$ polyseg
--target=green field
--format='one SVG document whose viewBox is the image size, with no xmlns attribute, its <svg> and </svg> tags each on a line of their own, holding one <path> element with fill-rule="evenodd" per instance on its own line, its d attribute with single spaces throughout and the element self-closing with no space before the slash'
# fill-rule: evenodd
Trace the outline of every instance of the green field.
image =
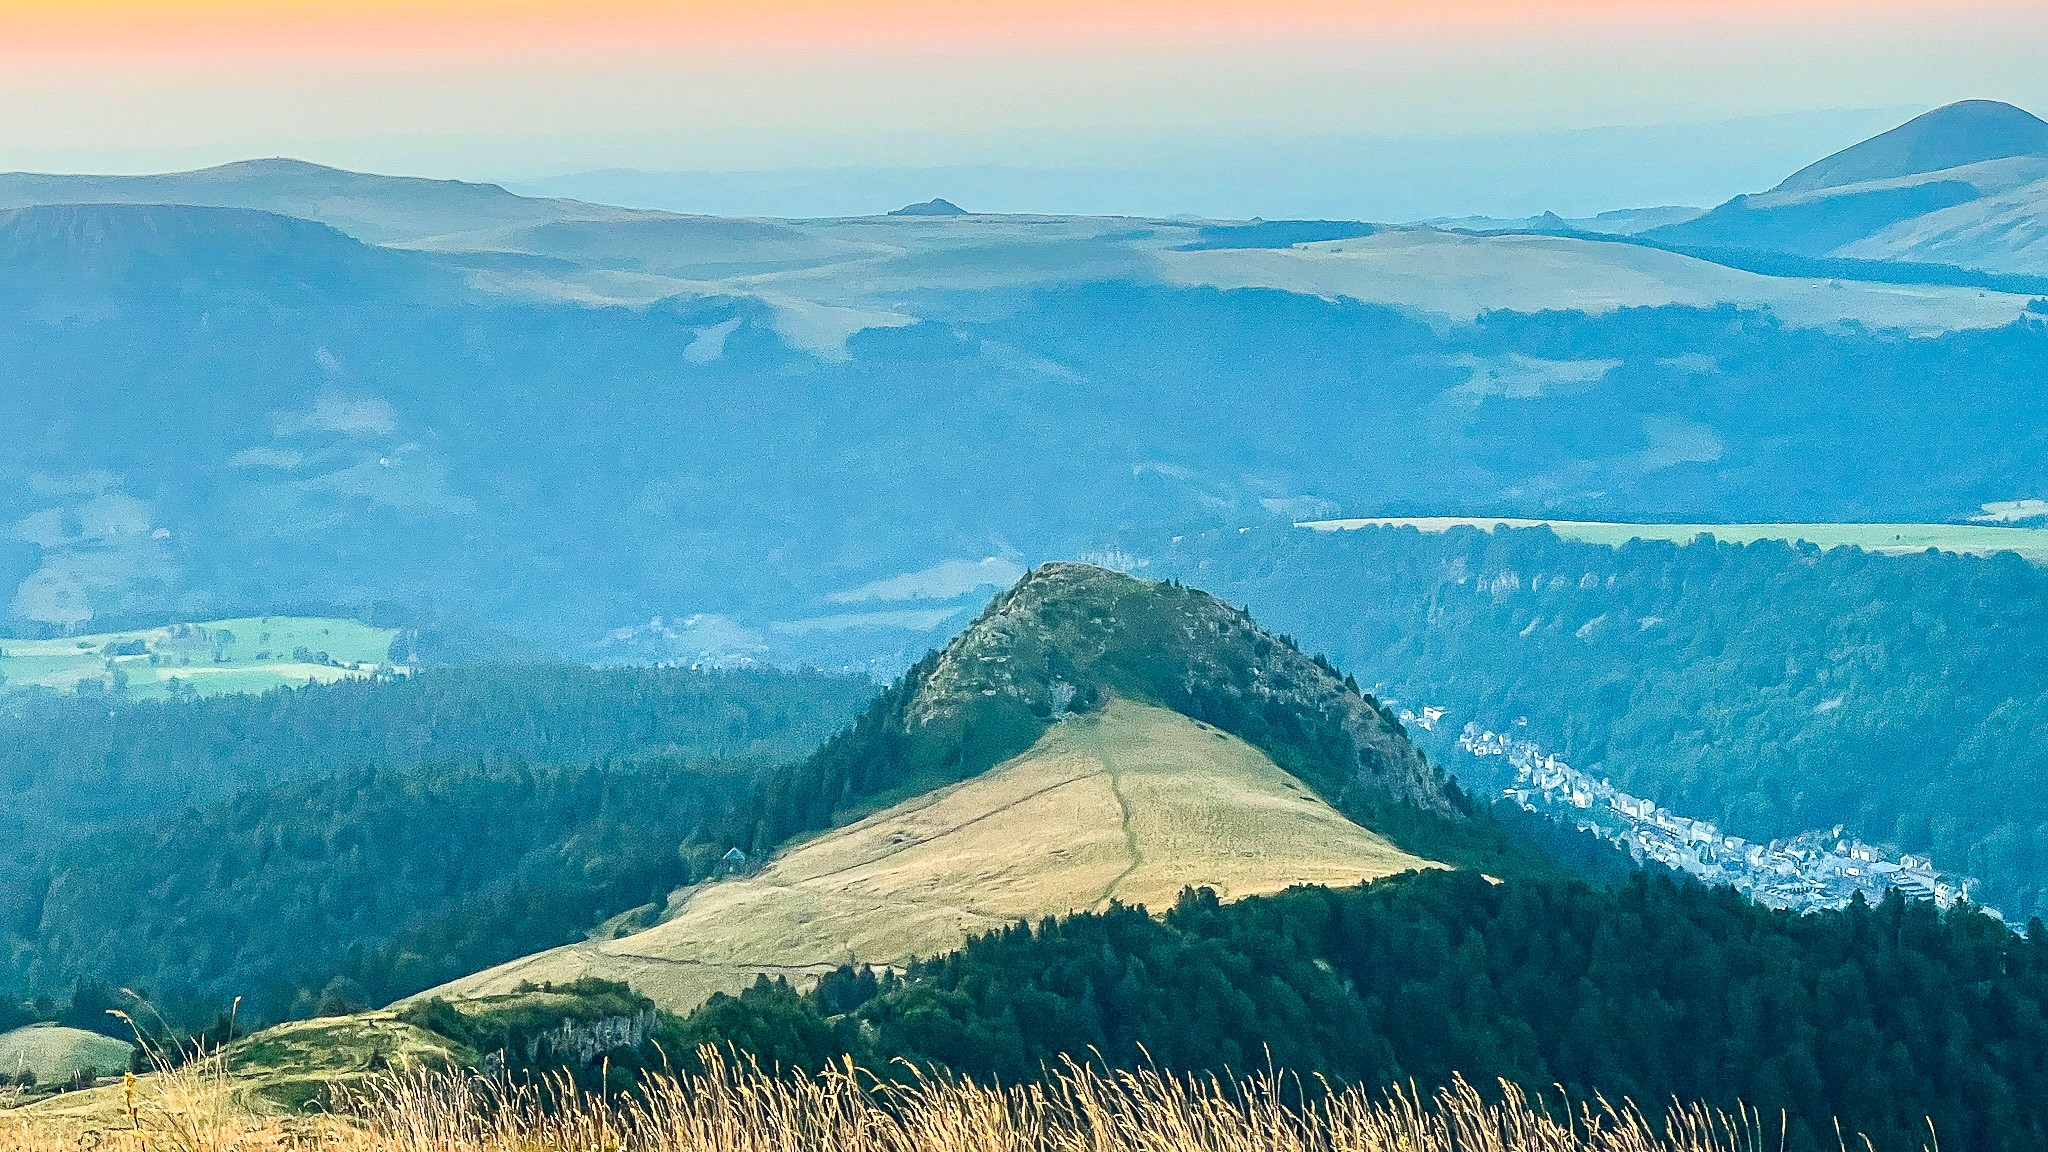
<svg viewBox="0 0 2048 1152">
<path fill-rule="evenodd" d="M 201 695 L 263 691 L 274 687 L 372 674 L 384 662 L 397 631 L 371 627 L 355 620 L 277 616 L 230 619 L 141 630 L 39 640 L 0 639 L 0 693 L 37 686 L 62 691 L 120 689 L 133 698 L 146 698 L 187 691 Z"/>
<path fill-rule="evenodd" d="M 83 1068 L 101 1075 L 116 1074 L 128 1069 L 133 1048 L 129 1043 L 78 1029 L 53 1025 L 33 1025 L 0 1034 L 0 1076 L 14 1076 L 24 1070 L 33 1072 L 40 1083 L 61 1083 Z"/>
<path fill-rule="evenodd" d="M 1341 531 L 1373 526 L 1412 526 L 1426 532 L 1441 532 L 1460 525 L 1490 530 L 1499 525 L 1515 528 L 1549 526 L 1561 538 L 1616 547 L 1633 539 L 1690 543 L 1702 532 L 1724 542 L 1748 543 L 1764 539 L 1811 543 L 1824 549 L 1847 545 L 1882 554 L 1900 554 L 1934 549 L 1961 554 L 1989 555 L 2008 550 L 2031 562 L 2048 566 L 2048 530 L 1977 524 L 1887 524 L 1865 523 L 1806 524 L 1661 524 L 1584 522 L 1493 517 L 1350 518 L 1307 522 L 1296 525 L 1320 531 Z"/>
</svg>

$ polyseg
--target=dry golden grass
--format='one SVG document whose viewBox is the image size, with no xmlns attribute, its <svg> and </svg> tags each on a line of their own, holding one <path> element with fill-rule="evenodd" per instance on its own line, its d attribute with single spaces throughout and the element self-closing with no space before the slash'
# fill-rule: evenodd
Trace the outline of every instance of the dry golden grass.
<svg viewBox="0 0 2048 1152">
<path fill-rule="evenodd" d="M 0 1113 L 0 1148 L 15 1152 L 78 1152 L 95 1148 L 114 1152 L 283 1152 L 319 1148 L 344 1148 L 367 1152 L 366 1130 L 331 1117 L 282 1115 L 252 1107 L 218 1054 L 172 1069 L 166 1069 L 110 1087 L 59 1096 L 11 1113 Z"/>
<path fill-rule="evenodd" d="M 1163 911 L 1185 886 L 1209 886 L 1227 899 L 1270 893 L 1299 883 L 1345 886 L 1431 866 L 1345 818 L 1244 741 L 1165 709 L 1115 699 L 1102 712 L 1057 724 L 1029 751 L 972 780 L 913 800 L 792 848 L 754 877 L 691 889 L 665 923 L 621 939 L 581 944 L 525 958 L 427 993 L 460 998 L 508 992 L 524 980 L 565 982 L 588 974 L 626 981 L 672 1011 L 686 1011 L 718 991 L 737 992 L 761 974 L 788 976 L 800 985 L 849 960 L 888 966 L 955 950 L 971 936 L 1017 922 L 1101 907 L 1114 899 Z"/>
<path fill-rule="evenodd" d="M 817 1077 L 775 1077 L 707 1054 L 704 1074 L 651 1080 L 642 1098 L 610 1101 L 558 1090 L 552 1109 L 540 1106 L 540 1094 L 453 1075 L 424 1074 L 386 1079 L 353 1101 L 347 1121 L 294 1123 L 223 1113 L 206 1083 L 218 1070 L 179 1070 L 137 1113 L 137 1127 L 88 1131 L 0 1119 L 0 1136 L 21 1152 L 281 1152 L 322 1147 L 343 1152 L 1758 1152 L 1772 1141 L 1755 1117 L 1678 1108 L 1656 1121 L 1629 1107 L 1540 1108 L 1512 1089 L 1491 1102 L 1461 1082 L 1425 1099 L 1410 1091 L 1379 1097 L 1355 1090 L 1324 1094 L 1304 1105 L 1299 1082 L 1270 1076 L 1232 1082 L 1178 1080 L 1147 1072 L 1101 1074 L 1072 1067 L 1042 1085 L 1002 1088 L 939 1080 L 884 1085 L 855 1068 L 839 1069 Z"/>
</svg>

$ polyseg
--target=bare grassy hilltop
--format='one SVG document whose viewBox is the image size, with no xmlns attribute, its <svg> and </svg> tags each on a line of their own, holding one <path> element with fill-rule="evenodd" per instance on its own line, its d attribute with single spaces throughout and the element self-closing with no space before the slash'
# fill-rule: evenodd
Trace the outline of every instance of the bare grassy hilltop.
<svg viewBox="0 0 2048 1152">
<path fill-rule="evenodd" d="M 114 1074 L 129 1067 L 132 1046 L 126 1043 L 97 1033 L 53 1024 L 39 1024 L 0 1033 L 0 1080 L 20 1077 L 23 1072 L 33 1073 L 39 1083 L 61 1083 L 79 1073 Z"/>
<path fill-rule="evenodd" d="M 825 805 L 808 823 L 828 829 L 783 850 L 755 873 L 676 891 L 655 926 L 525 957 L 417 996 L 468 998 L 592 976 L 627 982 L 669 1010 L 684 1011 L 718 992 L 735 992 L 764 975 L 807 983 L 847 962 L 892 967 L 950 951 L 986 930 L 1119 902 L 1164 910 L 1184 887 L 1210 887 L 1229 900 L 1303 884 L 1347 886 L 1434 864 L 1343 816 L 1327 798 L 1358 791 L 1439 814 L 1452 812 L 1440 779 L 1375 703 L 1332 671 L 1209 594 L 1078 564 L 1046 564 L 997 599 L 971 628 L 885 693 L 857 724 L 771 790 L 767 810 Z M 863 804 L 835 803 L 847 795 L 876 798 Z"/>
<path fill-rule="evenodd" d="M 958 949 L 972 936 L 1013 923 L 1123 902 L 1164 910 L 1185 886 L 1209 886 L 1229 900 L 1301 884 L 1346 886 L 1433 865 L 1350 821 L 1251 745 L 1221 730 L 1158 706 L 1111 697 L 1098 711 L 1056 723 L 1028 751 L 968 781 L 917 797 L 787 850 L 754 876 L 687 889 L 675 895 L 665 922 L 630 936 L 573 945 L 509 963 L 422 995 L 464 998 L 510 992 L 524 983 L 565 983 L 587 975 L 628 982 L 670 1010 L 686 1010 L 717 992 L 735 993 L 763 975 L 806 983 L 848 962 L 895 966 Z"/>
</svg>

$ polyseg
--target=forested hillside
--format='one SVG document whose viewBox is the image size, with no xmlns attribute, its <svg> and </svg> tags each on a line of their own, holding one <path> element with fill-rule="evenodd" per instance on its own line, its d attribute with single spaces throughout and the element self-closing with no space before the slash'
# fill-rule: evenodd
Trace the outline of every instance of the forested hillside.
<svg viewBox="0 0 2048 1152">
<path fill-rule="evenodd" d="M 1201 582 L 1331 653 L 1362 680 L 1406 704 L 1446 706 L 1452 731 L 1468 720 L 1501 729 L 1526 716 L 1526 734 L 1574 764 L 1672 808 L 1760 840 L 1843 823 L 1866 839 L 1933 855 L 1939 868 L 1984 880 L 1979 896 L 2017 919 L 2048 912 L 2048 573 L 2009 555 L 1983 558 L 1931 553 L 1892 557 L 1764 542 L 1750 545 L 1633 543 L 1618 549 L 1565 542 L 1546 529 L 1430 534 L 1384 528 L 1326 534 L 1280 528 L 1186 538 L 1160 566 Z M 1497 764 L 1467 759 L 1445 765 L 1461 777 L 1498 786 Z"/>
<path fill-rule="evenodd" d="M 685 851 L 750 794 L 757 774 L 802 757 L 855 713 L 873 690 L 866 682 L 807 674 L 508 666 L 426 672 L 410 680 L 352 682 L 248 696 L 143 703 L 35 695 L 10 700 L 0 724 L 0 780 L 11 792 L 0 856 L 0 990 L 62 995 L 81 979 L 250 998 L 257 1018 L 308 1009 L 336 976 L 350 979 L 345 998 L 383 1000 L 581 933 L 600 919 L 659 897 L 717 853 Z"/>
<path fill-rule="evenodd" d="M 1118 900 L 1164 905 L 1189 884 L 1208 886 L 1230 899 L 1307 883 L 1348 885 L 1418 867 L 1459 866 L 1497 876 L 1562 873 L 1566 866 L 1475 805 L 1428 764 L 1390 714 L 1329 665 L 1205 592 L 1076 563 L 1044 564 L 996 599 L 965 633 L 921 662 L 806 763 L 771 774 L 735 825 L 754 834 L 731 842 L 762 856 L 788 845 L 757 872 L 679 897 L 670 916 L 643 931 L 528 956 L 435 990 L 459 1001 L 510 993 L 525 984 L 591 976 L 630 983 L 667 1009 L 687 1011 L 715 992 L 738 992 L 762 972 L 803 981 L 852 960 L 891 967 L 956 948 L 976 932 Z M 1559 837 L 1574 862 L 1597 856 Z"/>
<path fill-rule="evenodd" d="M 691 1016 L 670 1043 L 730 1042 L 765 1062 L 812 1067 L 849 1053 L 873 1069 L 898 1058 L 978 1076 L 1030 1080 L 1060 1058 L 1201 1073 L 1279 1068 L 1340 1083 L 1441 1085 L 1458 1073 L 1480 1086 L 1505 1077 L 1536 1093 L 1561 1088 L 1574 1100 L 1629 1098 L 1649 1110 L 1673 1098 L 1757 1109 L 1775 1143 L 1781 1109 L 1790 1152 L 1837 1149 L 1834 1118 L 1885 1148 L 1922 1148 L 1930 1118 L 1943 1146 L 1990 1152 L 2039 1148 L 2048 1135 L 2048 1076 L 2038 1057 L 2048 1037 L 2048 934 L 2037 923 L 2024 941 L 1980 914 L 1899 900 L 1800 918 L 1751 905 L 1733 892 L 1643 876 L 1615 891 L 1442 872 L 1414 874 L 1348 890 L 1307 889 L 1221 906 L 1208 894 L 1187 893 L 1163 923 L 1123 907 L 999 932 L 897 978 L 844 968 L 804 997 L 765 981 L 738 998 L 718 997 Z"/>
<path fill-rule="evenodd" d="M 45 818 L 83 836 L 20 853 L 8 874 L 7 963 L 0 986 L 91 1001 L 106 984 L 138 987 L 196 1005 L 241 994 L 258 1022 L 377 1004 L 580 938 L 603 921 L 614 934 L 651 926 L 670 890 L 714 874 L 719 856 L 737 846 L 758 860 L 793 839 L 980 772 L 1025 747 L 1063 716 L 1097 711 L 1114 696 L 1156 704 L 1243 738 L 1354 820 L 1420 857 L 1500 875 L 1556 875 L 1570 862 L 1611 871 L 1613 862 L 1568 836 L 1526 840 L 1426 764 L 1391 715 L 1330 665 L 1201 591 L 1076 564 L 1045 565 L 993 604 L 972 629 L 871 702 L 858 720 L 806 758 L 797 754 L 852 714 L 867 685 L 813 675 L 499 667 L 423 674 L 414 680 L 88 711 L 77 699 L 36 698 L 42 729 L 14 761 L 31 794 L 78 800 L 74 812 L 52 805 Z M 188 796 L 243 780 L 247 786 L 206 803 L 88 805 L 151 773 L 183 774 Z"/>
<path fill-rule="evenodd" d="M 531 951 L 580 938 L 608 916 L 662 900 L 673 888 L 708 875 L 731 840 L 729 795 L 750 790 L 756 769 L 707 763 L 651 762 L 568 767 L 457 764 L 408 770 L 365 768 L 248 792 L 224 802 L 87 838 L 50 857 L 29 943 L 18 951 L 15 975 L 23 986 L 48 988 L 81 979 L 174 992 L 203 989 L 218 998 L 245 995 L 252 1021 L 360 1010 Z"/>
<path fill-rule="evenodd" d="M 534 763 L 584 763 L 596 758 L 710 758 L 780 762 L 800 758 L 860 707 L 874 690 L 861 680 L 779 672 L 700 672 L 676 669 L 604 669 L 536 664 L 435 669 L 410 678 L 371 680 L 190 701 L 144 701 L 32 693 L 0 698 L 0 786 L 11 800 L 0 812 L 0 845 L 46 842 L 222 796 L 241 788 L 335 769 L 517 758 Z"/>
</svg>

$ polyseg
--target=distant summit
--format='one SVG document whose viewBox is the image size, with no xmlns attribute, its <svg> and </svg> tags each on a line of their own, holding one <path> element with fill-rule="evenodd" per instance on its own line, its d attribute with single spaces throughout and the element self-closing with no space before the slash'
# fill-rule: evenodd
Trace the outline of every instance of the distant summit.
<svg viewBox="0 0 2048 1152">
<path fill-rule="evenodd" d="M 1997 101 L 1968 100 L 1937 108 L 1899 127 L 1819 161 L 1788 178 L 1773 192 L 1805 192 L 1947 170 L 1977 163 L 2020 156 L 2048 156 L 2048 123 L 2018 107 Z"/>
<path fill-rule="evenodd" d="M 944 199 L 936 198 L 926 202 L 906 206 L 888 213 L 889 216 L 908 217 L 945 217 L 970 215 L 967 211 Z"/>
<path fill-rule="evenodd" d="M 566 220 L 630 220 L 659 215 L 603 206 L 517 196 L 494 184 L 358 173 L 286 158 L 267 158 L 237 162 L 195 171 L 152 175 L 112 176 L 0 173 L 0 209 L 86 204 L 175 205 L 256 210 L 321 222 L 370 244 L 408 243 L 438 236 L 486 228 L 528 227 Z"/>
<path fill-rule="evenodd" d="M 1701 216 L 1637 233 L 1643 240 L 1686 250 L 1779 253 L 1798 257 L 1935 266 L 1931 271 L 1946 275 L 1962 269 L 2037 277 L 2048 275 L 2048 121 L 2009 104 L 1978 100 L 1947 105 L 1804 168 L 1768 192 L 1739 196 Z M 1894 277 L 1917 275 L 1902 269 Z"/>
</svg>

